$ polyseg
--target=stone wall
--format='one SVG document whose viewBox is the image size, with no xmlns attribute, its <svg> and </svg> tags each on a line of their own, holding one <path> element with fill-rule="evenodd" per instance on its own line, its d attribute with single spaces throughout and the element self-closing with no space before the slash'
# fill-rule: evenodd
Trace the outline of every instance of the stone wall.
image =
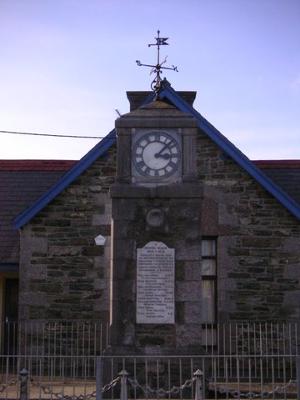
<svg viewBox="0 0 300 400">
<path fill-rule="evenodd" d="M 225 156 L 209 138 L 199 132 L 197 143 L 198 182 L 203 188 L 200 228 L 195 230 L 205 236 L 216 237 L 218 242 L 218 318 L 220 322 L 230 319 L 299 319 L 300 290 L 299 286 L 300 266 L 299 240 L 300 236 L 300 224 L 291 214 L 234 162 Z M 20 317 L 27 319 L 67 318 L 72 319 L 98 319 L 107 318 L 109 310 L 109 284 L 111 200 L 109 190 L 115 175 L 115 148 L 107 156 L 96 162 L 27 225 L 21 231 L 20 301 Z M 184 266 L 184 262 L 176 262 L 177 287 L 181 297 L 177 298 L 176 311 L 177 330 L 181 330 L 183 338 L 186 325 L 193 322 L 195 311 L 199 320 L 199 310 L 188 310 L 184 303 L 186 294 L 193 301 L 198 295 L 199 285 L 188 284 L 200 274 L 201 266 L 194 263 L 193 268 Z M 95 245 L 94 238 L 99 234 L 105 236 L 107 241 L 104 247 Z M 166 238 L 156 237 L 150 230 L 143 239 L 162 240 L 172 247 Z M 199 242 L 199 233 L 195 238 L 191 227 L 189 243 Z M 137 247 L 146 243 L 139 243 L 138 236 L 139 229 L 145 228 L 141 225 L 134 233 Z M 139 335 L 141 341 L 148 334 L 141 329 Z M 172 202 L 164 201 L 163 207 L 172 207 Z M 146 200 L 147 208 L 157 203 Z M 135 210 L 144 213 L 139 205 Z M 130 218 L 129 209 L 123 211 Z M 169 224 L 176 227 L 176 220 Z M 171 213 L 175 218 L 177 212 Z M 183 209 L 188 210 L 186 203 Z M 186 332 L 187 336 L 192 326 Z"/>
<path fill-rule="evenodd" d="M 20 319 L 107 319 L 109 307 L 110 226 L 111 220 L 111 203 L 109 195 L 109 189 L 114 180 L 115 174 L 115 148 L 111 148 L 107 155 L 97 161 L 58 196 L 23 228 L 21 234 L 20 297 Z M 106 238 L 105 246 L 96 246 L 94 239 L 99 233 Z"/>
<path fill-rule="evenodd" d="M 113 193 L 114 245 L 113 254 L 115 258 L 113 288 L 114 292 L 113 313 L 113 334 L 111 338 L 113 344 L 131 345 L 135 344 L 139 348 L 150 348 L 153 352 L 153 347 L 158 346 L 165 351 L 171 347 L 184 348 L 195 346 L 200 343 L 201 333 L 201 286 L 200 263 L 201 246 L 200 213 L 203 192 L 196 187 L 186 184 L 184 190 L 156 188 L 156 197 L 153 191 L 140 188 L 143 193 L 141 196 L 139 190 L 128 190 L 126 200 L 119 201 L 118 196 L 122 189 L 115 187 Z M 137 248 L 142 248 L 151 241 L 158 241 L 175 250 L 175 324 L 134 324 L 136 312 L 136 268 L 137 264 L 136 253 Z M 147 215 L 152 210 L 160 210 L 163 215 L 163 220 L 160 226 L 151 227 L 147 222 Z M 122 253 L 122 258 L 116 258 Z M 173 194 L 174 198 L 170 198 Z"/>
<path fill-rule="evenodd" d="M 300 223 L 276 200 L 270 195 L 232 160 L 225 156 L 210 139 L 201 133 L 198 138 L 197 158 L 198 162 L 198 180 L 204 183 L 204 199 L 201 228 L 203 235 L 218 237 L 218 321 L 226 321 L 230 319 L 254 319 L 265 320 L 300 319 L 300 253 L 299 248 L 300 240 Z"/>
</svg>

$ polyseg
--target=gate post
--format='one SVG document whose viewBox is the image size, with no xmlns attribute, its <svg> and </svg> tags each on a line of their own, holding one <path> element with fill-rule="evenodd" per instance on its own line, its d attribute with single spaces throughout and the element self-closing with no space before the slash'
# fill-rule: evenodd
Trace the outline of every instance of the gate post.
<svg viewBox="0 0 300 400">
<path fill-rule="evenodd" d="M 127 379 L 128 375 L 129 375 L 125 369 L 123 369 L 118 375 L 120 376 L 121 380 L 121 385 L 120 400 L 128 400 L 127 383 Z"/>
<path fill-rule="evenodd" d="M 102 357 L 98 356 L 96 359 L 96 400 L 102 400 L 102 396 L 103 380 L 103 362 Z"/>
<path fill-rule="evenodd" d="M 297 399 L 300 399 L 300 355 L 297 355 L 296 358 L 296 371 L 297 377 L 296 375 L 297 383 Z"/>
<path fill-rule="evenodd" d="M 20 400 L 28 400 L 28 370 L 25 368 L 24 368 L 20 371 L 19 376 L 20 374 Z"/>
<path fill-rule="evenodd" d="M 203 400 L 202 391 L 202 387 L 203 387 L 202 383 L 203 373 L 200 369 L 197 369 L 193 375 L 194 375 L 195 379 L 195 400 Z"/>
</svg>

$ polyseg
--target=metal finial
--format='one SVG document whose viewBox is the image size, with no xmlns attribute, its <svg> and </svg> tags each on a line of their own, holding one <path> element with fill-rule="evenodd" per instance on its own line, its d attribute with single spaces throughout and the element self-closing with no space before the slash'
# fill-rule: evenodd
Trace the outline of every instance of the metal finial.
<svg viewBox="0 0 300 400">
<path fill-rule="evenodd" d="M 172 70 L 178 72 L 178 70 L 176 66 L 172 65 L 172 67 L 161 66 L 166 63 L 167 59 L 167 57 L 162 61 L 160 61 L 160 46 L 169 45 L 166 41 L 170 38 L 162 37 L 160 37 L 160 32 L 158 29 L 157 33 L 157 37 L 155 37 L 156 43 L 154 43 L 148 44 L 148 47 L 155 46 L 157 47 L 157 61 L 156 65 L 152 65 L 146 64 L 141 63 L 140 60 L 136 60 L 137 65 L 140 66 L 144 66 L 152 68 L 151 72 L 149 73 L 155 73 L 156 74 L 155 78 L 152 82 L 151 85 L 151 89 L 157 93 L 159 91 L 161 84 L 162 79 L 161 78 L 161 74 L 163 69 L 168 70 Z"/>
</svg>

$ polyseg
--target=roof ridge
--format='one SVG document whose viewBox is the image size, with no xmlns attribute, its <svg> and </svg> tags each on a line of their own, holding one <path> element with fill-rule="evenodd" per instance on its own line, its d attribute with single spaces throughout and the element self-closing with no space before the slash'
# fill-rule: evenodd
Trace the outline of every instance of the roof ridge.
<svg viewBox="0 0 300 400">
<path fill-rule="evenodd" d="M 283 160 L 277 159 L 279 160 L 252 160 L 252 162 L 260 168 L 267 169 L 275 168 L 278 169 L 291 169 L 300 168 L 300 160 L 296 159 L 287 159 Z"/>
<path fill-rule="evenodd" d="M 72 167 L 77 161 L 75 160 L 47 160 L 27 159 L 29 160 L 23 159 L 16 160 L 0 160 L 0 171 L 59 171 L 64 171 Z"/>
<path fill-rule="evenodd" d="M 160 98 L 165 98 L 181 111 L 186 112 L 195 117 L 199 127 L 207 136 L 242 168 L 266 190 L 282 204 L 293 215 L 300 220 L 300 205 L 269 178 L 266 176 L 255 162 L 251 162 L 248 157 L 244 154 L 218 130 L 197 111 L 178 95 L 168 82 L 163 81 L 160 93 L 159 94 Z M 110 133 L 95 146 L 79 161 L 47 192 L 35 203 L 18 216 L 14 222 L 16 228 L 20 228 L 32 218 L 53 199 L 59 194 L 96 160 L 96 159 L 104 154 L 116 141 L 116 133 L 114 128 Z M 152 100 L 150 95 L 144 102 L 144 104 Z"/>
</svg>

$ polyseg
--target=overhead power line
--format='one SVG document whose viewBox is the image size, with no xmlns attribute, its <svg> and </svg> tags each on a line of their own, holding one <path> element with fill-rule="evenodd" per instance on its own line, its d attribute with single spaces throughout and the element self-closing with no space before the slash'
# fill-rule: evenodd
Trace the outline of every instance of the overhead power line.
<svg viewBox="0 0 300 400">
<path fill-rule="evenodd" d="M 85 139 L 103 139 L 103 137 L 93 136 L 86 136 L 66 135 L 56 134 L 38 133 L 26 132 L 10 131 L 0 130 L 0 133 L 8 134 L 21 135 L 41 136 L 48 137 L 70 138 Z"/>
</svg>

